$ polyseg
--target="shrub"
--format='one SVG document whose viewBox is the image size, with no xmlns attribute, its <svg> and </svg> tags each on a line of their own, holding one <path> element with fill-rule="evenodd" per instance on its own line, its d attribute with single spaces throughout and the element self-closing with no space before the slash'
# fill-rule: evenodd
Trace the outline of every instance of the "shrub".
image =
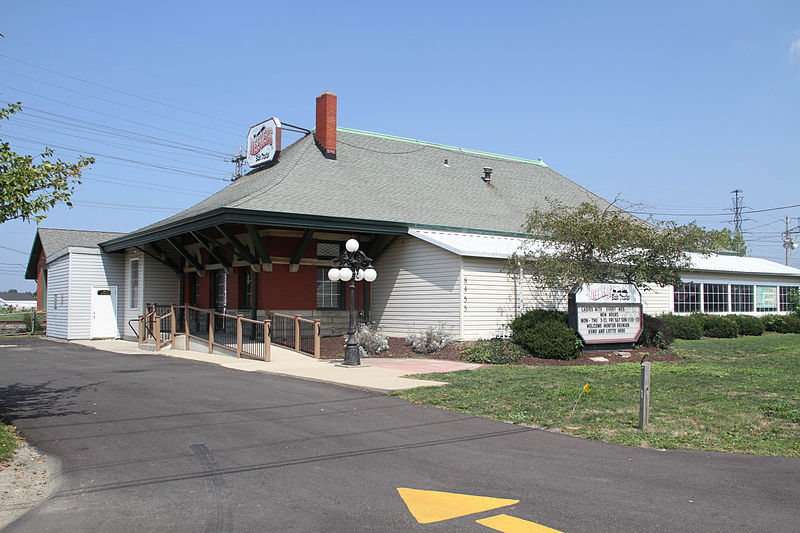
<svg viewBox="0 0 800 533">
<path fill-rule="evenodd" d="M 777 324 L 777 332 L 782 333 L 800 333 L 800 318 L 792 315 L 787 315 L 782 317 L 781 316 L 782 320 Z"/>
<path fill-rule="evenodd" d="M 763 324 L 766 331 L 771 332 L 777 332 L 780 327 L 783 320 L 783 315 L 765 315 L 760 318 Z"/>
<path fill-rule="evenodd" d="M 527 311 L 516 318 L 509 324 L 509 328 L 516 334 L 525 331 L 542 322 L 554 320 L 567 324 L 567 313 L 562 311 L 543 309 L 536 309 Z"/>
<path fill-rule="evenodd" d="M 695 340 L 700 339 L 703 335 L 703 323 L 699 318 L 694 315 L 689 316 L 677 315 L 664 315 L 662 318 L 671 328 L 675 338 L 687 340 Z"/>
<path fill-rule="evenodd" d="M 520 360 L 527 354 L 522 348 L 514 343 L 504 339 L 496 338 L 495 339 L 479 341 L 477 343 L 462 350 L 461 355 L 470 362 L 486 364 L 509 364 Z"/>
<path fill-rule="evenodd" d="M 582 344 L 577 334 L 562 321 L 550 319 L 539 323 L 530 328 L 515 334 L 513 340 L 534 356 L 543 358 L 568 360 L 576 358 L 580 353 Z"/>
<path fill-rule="evenodd" d="M 713 338 L 733 338 L 738 337 L 738 327 L 735 321 L 725 317 L 716 315 L 707 315 L 704 321 L 704 335 Z"/>
<path fill-rule="evenodd" d="M 658 318 L 647 314 L 643 314 L 643 330 L 637 344 L 645 346 L 655 347 L 661 349 L 666 349 L 674 340 L 672 329 L 668 322 L 662 318 Z"/>
<path fill-rule="evenodd" d="M 406 344 L 411 346 L 413 351 L 419 353 L 432 353 L 441 350 L 452 342 L 452 338 L 442 323 L 435 327 L 429 326 L 424 332 L 416 334 L 409 333 L 405 340 Z"/>
<path fill-rule="evenodd" d="M 360 324 L 355 331 L 355 338 L 359 347 L 359 352 L 361 357 L 367 357 L 388 350 L 389 346 L 387 337 L 382 334 L 381 331 L 374 326 L 365 324 Z"/>
<path fill-rule="evenodd" d="M 764 330 L 764 325 L 761 319 L 757 317 L 748 315 L 728 315 L 727 318 L 734 320 L 737 324 L 739 330 L 739 334 L 745 336 L 759 336 L 763 334 Z"/>
</svg>

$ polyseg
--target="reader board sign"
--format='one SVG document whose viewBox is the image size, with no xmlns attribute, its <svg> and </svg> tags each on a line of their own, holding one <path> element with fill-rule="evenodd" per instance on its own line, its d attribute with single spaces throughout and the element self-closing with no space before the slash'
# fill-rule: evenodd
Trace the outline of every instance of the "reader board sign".
<svg viewBox="0 0 800 533">
<path fill-rule="evenodd" d="M 246 160 L 248 165 L 252 168 L 270 162 L 281 149 L 281 124 L 278 118 L 273 117 L 268 120 L 254 126 L 249 131 L 247 137 L 247 155 Z"/>
<path fill-rule="evenodd" d="M 569 293 L 569 324 L 581 337 L 585 344 L 624 343 L 633 343 L 637 341 L 642 331 L 642 305 L 641 294 L 634 284 L 608 283 L 592 283 L 574 287 Z"/>
</svg>

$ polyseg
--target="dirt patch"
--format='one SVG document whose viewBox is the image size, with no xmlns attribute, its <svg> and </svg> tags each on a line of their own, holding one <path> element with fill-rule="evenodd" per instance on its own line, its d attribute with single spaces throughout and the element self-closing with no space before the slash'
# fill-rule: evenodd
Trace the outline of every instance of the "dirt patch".
<svg viewBox="0 0 800 533">
<path fill-rule="evenodd" d="M 660 350 L 656 348 L 639 347 L 635 350 L 623 351 L 630 356 L 625 358 L 622 351 L 617 350 L 604 352 L 595 351 L 591 352 L 584 352 L 576 359 L 567 361 L 532 357 L 527 357 L 515 364 L 529 366 L 559 366 L 582 365 L 603 365 L 627 362 L 640 362 L 644 353 L 648 354 L 646 360 L 656 362 L 684 360 L 671 350 Z M 462 349 L 475 343 L 473 342 L 459 342 L 449 345 L 442 350 L 429 354 L 420 354 L 413 351 L 403 338 L 388 337 L 389 350 L 380 354 L 381 358 L 419 358 L 449 360 L 466 360 L 460 356 Z M 343 358 L 346 336 L 338 337 L 322 337 L 321 342 L 321 358 L 326 359 Z M 608 362 L 599 362 L 589 359 L 600 356 L 605 357 Z"/>
<path fill-rule="evenodd" d="M 45 499 L 54 488 L 53 478 L 56 467 L 56 461 L 38 451 L 22 440 L 15 456 L 11 461 L 0 463 L 0 530 L 9 524 L 29 509 L 35 506 Z"/>
</svg>

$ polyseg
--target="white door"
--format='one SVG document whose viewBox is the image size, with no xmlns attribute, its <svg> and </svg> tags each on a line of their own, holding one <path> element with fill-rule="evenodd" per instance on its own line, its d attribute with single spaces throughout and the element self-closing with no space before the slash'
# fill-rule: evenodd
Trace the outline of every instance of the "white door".
<svg viewBox="0 0 800 533">
<path fill-rule="evenodd" d="M 118 338 L 117 313 L 117 286 L 109 287 L 92 287 L 91 292 L 91 336 L 93 339 L 100 338 Z"/>
</svg>

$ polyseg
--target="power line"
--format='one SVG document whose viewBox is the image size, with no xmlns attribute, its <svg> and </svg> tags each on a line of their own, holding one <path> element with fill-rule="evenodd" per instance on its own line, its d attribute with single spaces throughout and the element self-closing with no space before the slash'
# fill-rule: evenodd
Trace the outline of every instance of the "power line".
<svg viewBox="0 0 800 533">
<path fill-rule="evenodd" d="M 4 84 L 0 83 L 0 87 L 4 87 L 16 91 L 31 95 L 40 98 L 86 111 L 100 115 L 131 123 L 161 131 L 178 135 L 182 137 L 186 137 L 213 144 L 212 141 L 188 135 L 184 133 L 178 132 L 171 130 L 128 119 L 88 108 L 56 99 L 41 95 L 28 91 Z"/>
<path fill-rule="evenodd" d="M 225 178 L 214 177 L 177 168 L 153 163 L 149 163 L 91 151 L 86 151 L 62 145 L 50 143 L 45 143 L 47 146 L 64 150 L 68 150 L 82 154 L 85 153 L 94 156 L 107 158 L 141 165 L 155 168 L 169 172 L 199 177 L 206 179 L 221 181 L 229 181 Z M 34 143 L 40 143 L 41 141 L 9 135 L 4 137 Z"/>
<path fill-rule="evenodd" d="M 128 151 L 143 155 L 156 157 L 165 160 L 171 161 L 179 164 L 186 165 L 186 161 L 163 156 L 158 154 L 174 154 L 174 151 L 157 150 L 147 151 L 134 148 L 124 144 L 115 143 L 104 139 L 99 139 L 74 133 L 70 133 L 68 137 L 97 143 L 111 147 L 121 148 Z M 18 124 L 24 128 L 35 128 L 38 132 L 43 130 L 52 134 L 63 135 L 63 132 L 46 127 L 44 128 L 22 124 Z M 213 172 L 217 172 L 219 169 L 208 167 L 202 167 L 198 166 L 194 169 Z"/>
<path fill-rule="evenodd" d="M 0 248 L 15 252 L 20 253 L 27 256 L 28 254 L 29 256 L 28 252 L 26 252 L 3 246 L 0 245 Z"/>
<path fill-rule="evenodd" d="M 39 83 L 78 94 L 84 96 L 115 105 L 131 109 L 135 111 L 161 116 L 165 118 L 198 127 L 237 137 L 241 135 L 237 133 L 233 133 L 186 120 L 159 114 L 152 111 L 122 103 L 109 99 L 93 95 L 65 87 L 11 71 L 0 69 L 0 72 L 4 72 Z"/>
<path fill-rule="evenodd" d="M 71 75 L 60 72 L 11 57 L 1 53 L 0 56 L 17 62 L 23 64 L 61 76 L 122 94 L 167 107 L 201 116 L 222 122 L 226 122 L 233 125 L 242 126 L 230 120 L 221 118 L 162 102 L 157 100 L 119 89 L 108 86 Z"/>
</svg>

